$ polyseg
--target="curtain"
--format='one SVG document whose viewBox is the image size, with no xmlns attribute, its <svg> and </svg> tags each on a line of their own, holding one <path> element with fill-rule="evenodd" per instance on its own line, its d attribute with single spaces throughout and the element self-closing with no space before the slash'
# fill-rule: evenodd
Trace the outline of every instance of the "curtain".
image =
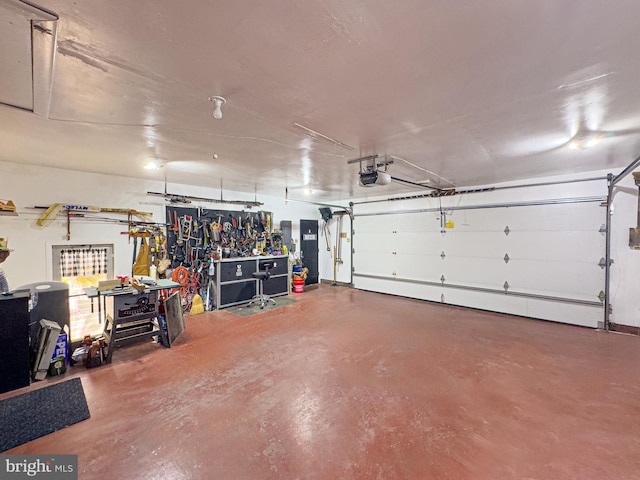
<svg viewBox="0 0 640 480">
<path fill-rule="evenodd" d="M 61 275 L 63 277 L 90 276 L 107 273 L 107 248 L 85 248 L 83 249 L 67 249 L 61 251 L 59 259 Z"/>
</svg>

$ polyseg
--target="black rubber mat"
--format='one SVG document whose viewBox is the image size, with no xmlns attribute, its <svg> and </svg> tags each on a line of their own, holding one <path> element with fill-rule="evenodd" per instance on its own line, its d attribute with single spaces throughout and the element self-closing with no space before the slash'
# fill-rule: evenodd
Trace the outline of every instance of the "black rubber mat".
<svg viewBox="0 0 640 480">
<path fill-rule="evenodd" d="M 0 452 L 5 451 L 14 447 L 51 433 L 91 417 L 80 378 L 75 378 L 0 401 Z"/>
</svg>

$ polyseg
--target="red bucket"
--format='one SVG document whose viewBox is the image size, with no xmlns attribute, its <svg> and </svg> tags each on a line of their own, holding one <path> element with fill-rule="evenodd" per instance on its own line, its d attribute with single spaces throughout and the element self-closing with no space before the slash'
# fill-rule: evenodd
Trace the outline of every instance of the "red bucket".
<svg viewBox="0 0 640 480">
<path fill-rule="evenodd" d="M 304 288 L 305 280 L 302 278 L 298 278 L 294 277 L 293 282 L 293 292 L 296 293 L 302 293 L 304 292 Z"/>
</svg>

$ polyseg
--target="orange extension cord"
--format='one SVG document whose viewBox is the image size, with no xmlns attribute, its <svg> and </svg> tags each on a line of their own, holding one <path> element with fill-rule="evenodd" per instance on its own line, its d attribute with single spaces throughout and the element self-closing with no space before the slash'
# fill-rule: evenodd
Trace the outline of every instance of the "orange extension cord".
<svg viewBox="0 0 640 480">
<path fill-rule="evenodd" d="M 192 287 L 189 285 L 190 281 L 190 272 L 186 267 L 182 266 L 178 266 L 173 270 L 171 279 L 175 282 L 180 284 L 181 286 L 179 289 L 182 300 L 183 305 L 183 309 L 186 311 L 190 309 L 193 295 Z"/>
</svg>

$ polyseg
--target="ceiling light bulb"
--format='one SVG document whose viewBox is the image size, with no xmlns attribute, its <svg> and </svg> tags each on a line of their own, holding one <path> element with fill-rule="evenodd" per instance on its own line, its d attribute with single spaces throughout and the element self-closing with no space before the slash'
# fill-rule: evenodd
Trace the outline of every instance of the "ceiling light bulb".
<svg viewBox="0 0 640 480">
<path fill-rule="evenodd" d="M 149 161 L 144 165 L 144 169 L 149 170 L 155 170 L 159 168 L 158 164 L 157 163 L 153 161 Z"/>
<path fill-rule="evenodd" d="M 215 106 L 213 113 L 213 117 L 216 119 L 221 119 L 222 117 L 222 112 L 221 107 L 226 101 L 223 97 L 219 96 L 213 96 L 208 99 L 213 102 Z"/>
<path fill-rule="evenodd" d="M 593 147 L 597 145 L 600 139 L 598 135 L 592 134 L 588 134 L 583 136 L 577 137 L 572 140 L 569 145 L 570 148 L 578 150 L 584 150 Z"/>
<path fill-rule="evenodd" d="M 587 140 L 586 145 L 587 148 L 593 147 L 598 144 L 599 138 L 596 136 L 594 136 Z"/>
</svg>

